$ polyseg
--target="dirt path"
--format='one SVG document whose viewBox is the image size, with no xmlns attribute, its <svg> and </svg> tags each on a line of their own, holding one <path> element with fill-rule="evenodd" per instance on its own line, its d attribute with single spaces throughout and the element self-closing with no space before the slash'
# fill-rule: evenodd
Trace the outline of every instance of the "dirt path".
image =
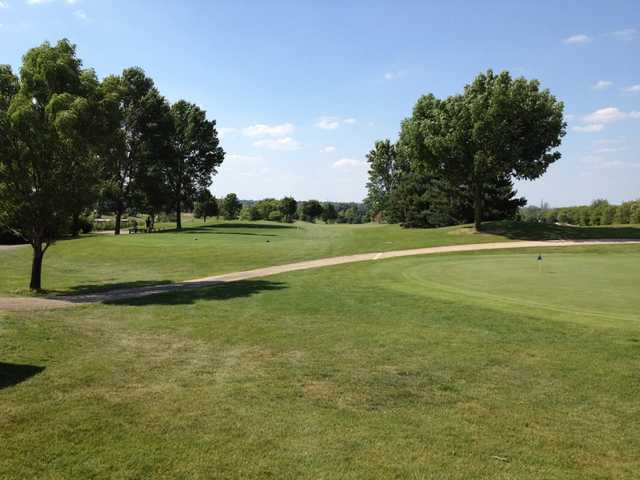
<svg viewBox="0 0 640 480">
<path fill-rule="evenodd" d="M 0 251 L 7 250 L 12 250 L 17 248 L 21 248 L 29 246 L 29 244 L 18 244 L 16 245 L 0 245 Z"/>
<path fill-rule="evenodd" d="M 114 290 L 93 294 L 60 296 L 54 297 L 0 297 L 0 310 L 34 310 L 54 308 L 62 308 L 91 303 L 109 302 L 189 289 L 256 278 L 296 271 L 366 261 L 376 261 L 385 259 L 409 256 L 444 253 L 524 248 L 625 244 L 639 244 L 640 240 L 560 240 L 558 241 L 520 241 L 433 247 L 395 251 L 358 254 L 313 260 L 206 277 L 171 284 Z"/>
</svg>

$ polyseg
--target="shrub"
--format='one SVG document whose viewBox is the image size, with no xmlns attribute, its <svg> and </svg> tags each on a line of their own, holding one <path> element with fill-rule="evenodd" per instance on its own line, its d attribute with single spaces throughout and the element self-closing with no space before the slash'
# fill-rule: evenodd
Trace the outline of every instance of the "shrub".
<svg viewBox="0 0 640 480">
<path fill-rule="evenodd" d="M 269 213 L 268 220 L 273 221 L 281 222 L 283 219 L 283 213 L 278 210 L 274 210 Z"/>
<path fill-rule="evenodd" d="M 14 231 L 7 228 L 0 224 L 0 244 L 11 245 L 21 244 L 28 243 L 24 239 L 14 232 Z"/>
</svg>

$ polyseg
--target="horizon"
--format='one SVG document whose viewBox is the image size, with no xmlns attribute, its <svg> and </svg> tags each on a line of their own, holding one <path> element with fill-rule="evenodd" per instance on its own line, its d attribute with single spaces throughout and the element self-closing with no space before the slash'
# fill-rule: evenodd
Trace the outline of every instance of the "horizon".
<svg viewBox="0 0 640 480">
<path fill-rule="evenodd" d="M 227 156 L 210 189 L 218 198 L 232 192 L 245 199 L 291 196 L 296 198 L 359 204 L 366 195 L 367 170 L 365 156 L 378 138 L 396 140 L 402 119 L 407 118 L 420 95 L 432 93 L 441 98 L 457 93 L 478 73 L 489 69 L 537 79 L 564 103 L 568 131 L 559 150 L 563 155 L 539 181 L 515 183 L 519 196 L 526 197 L 530 206 L 546 202 L 555 207 L 589 204 L 600 197 L 614 204 L 639 198 L 640 66 L 638 62 L 640 13 L 635 1 L 619 1 L 604 5 L 597 2 L 521 5 L 495 1 L 480 10 L 469 9 L 463 2 L 450 2 L 444 7 L 411 2 L 394 6 L 380 2 L 305 4 L 278 1 L 275 5 L 223 2 L 213 5 L 200 3 L 157 5 L 150 2 L 101 4 L 87 0 L 1 0 L 0 5 L 0 39 L 4 47 L 0 63 L 8 63 L 17 71 L 25 51 L 44 42 L 67 38 L 76 44 L 85 68 L 94 68 L 100 78 L 139 65 L 154 79 L 161 93 L 173 102 L 182 98 L 199 104 L 216 123 Z M 386 35 L 379 35 L 382 24 Z"/>
</svg>

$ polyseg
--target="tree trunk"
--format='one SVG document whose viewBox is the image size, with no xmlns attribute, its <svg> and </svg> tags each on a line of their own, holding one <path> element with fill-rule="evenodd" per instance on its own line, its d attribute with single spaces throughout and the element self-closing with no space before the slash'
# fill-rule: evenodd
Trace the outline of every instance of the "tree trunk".
<svg viewBox="0 0 640 480">
<path fill-rule="evenodd" d="M 80 216 L 79 212 L 74 212 L 72 216 L 72 236 L 78 236 L 81 230 L 80 224 L 79 220 Z"/>
<path fill-rule="evenodd" d="M 121 224 L 122 211 L 122 207 L 120 203 L 117 204 L 116 211 L 115 224 L 114 235 L 118 235 L 120 234 Z"/>
<path fill-rule="evenodd" d="M 474 185 L 474 224 L 476 231 L 481 231 L 482 213 L 482 188 L 480 184 Z"/>
<path fill-rule="evenodd" d="M 178 201 L 176 207 L 176 230 L 181 230 L 182 226 L 181 225 L 181 203 L 182 202 Z"/>
<path fill-rule="evenodd" d="M 30 289 L 36 291 L 41 290 L 41 282 L 42 264 L 44 253 L 41 242 L 32 243 L 33 253 L 32 266 L 30 284 Z"/>
</svg>

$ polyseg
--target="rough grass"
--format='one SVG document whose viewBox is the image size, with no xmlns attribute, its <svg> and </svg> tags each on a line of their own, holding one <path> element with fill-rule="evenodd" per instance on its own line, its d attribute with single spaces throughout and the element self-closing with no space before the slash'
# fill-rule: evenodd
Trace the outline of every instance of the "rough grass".
<svg viewBox="0 0 640 480">
<path fill-rule="evenodd" d="M 437 229 L 403 229 L 396 225 L 317 225 L 306 223 L 289 225 L 266 222 L 212 222 L 205 224 L 193 221 L 180 233 L 172 231 L 153 234 L 127 235 L 120 236 L 94 235 L 59 242 L 47 251 L 44 262 L 43 287 L 51 292 L 84 293 L 108 289 L 165 283 L 242 270 L 312 259 L 356 253 L 377 252 L 410 248 L 503 241 L 519 238 L 601 238 L 640 237 L 640 228 L 628 227 L 613 227 L 591 228 L 546 226 L 542 225 L 524 226 L 513 223 L 490 223 L 485 233 L 477 234 L 468 226 Z M 31 251 L 28 246 L 14 250 L 0 252 L 0 260 L 3 270 L 0 280 L 0 294 L 26 294 L 29 279 Z"/>
<path fill-rule="evenodd" d="M 314 270 L 128 301 L 120 305 L 89 306 L 41 313 L 0 314 L 0 407 L 0 478 L 294 478 L 557 479 L 636 478 L 640 465 L 640 408 L 638 403 L 640 360 L 640 246 L 605 246 L 546 250 L 543 271 L 539 271 L 535 251 L 456 254 L 398 259 Z"/>
</svg>

